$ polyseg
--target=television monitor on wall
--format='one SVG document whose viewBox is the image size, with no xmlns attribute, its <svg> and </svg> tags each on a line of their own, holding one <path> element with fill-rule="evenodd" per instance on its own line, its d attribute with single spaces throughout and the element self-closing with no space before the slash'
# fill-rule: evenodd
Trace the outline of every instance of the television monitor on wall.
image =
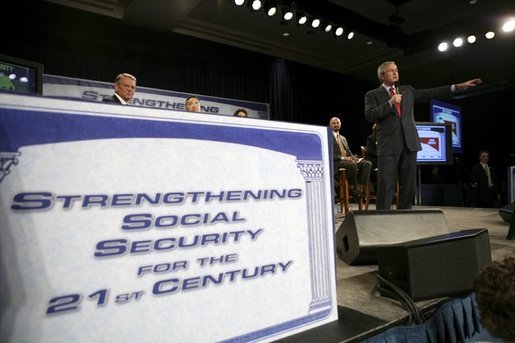
<svg viewBox="0 0 515 343">
<path fill-rule="evenodd" d="M 430 105 L 431 121 L 435 122 L 444 123 L 449 123 L 452 128 L 452 144 L 453 152 L 463 154 L 462 127 L 462 112 L 461 107 L 451 104 L 437 100 L 431 100 Z"/>
<path fill-rule="evenodd" d="M 452 129 L 451 124 L 447 123 L 423 122 L 417 122 L 416 124 L 417 130 L 420 140 L 422 146 L 422 150 L 417 152 L 417 164 L 435 164 L 440 165 L 453 163 L 452 141 L 451 136 Z"/>
<path fill-rule="evenodd" d="M 42 95 L 43 91 L 43 73 L 44 71 L 43 64 L 25 60 L 10 56 L 0 54 L 0 92 L 9 92 L 21 94 L 38 94 Z"/>
</svg>

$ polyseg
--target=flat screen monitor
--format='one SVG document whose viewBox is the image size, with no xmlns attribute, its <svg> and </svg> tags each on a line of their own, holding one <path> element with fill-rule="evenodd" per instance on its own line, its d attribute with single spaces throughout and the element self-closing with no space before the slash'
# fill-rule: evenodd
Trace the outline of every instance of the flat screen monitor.
<svg viewBox="0 0 515 343">
<path fill-rule="evenodd" d="M 422 150 L 417 152 L 417 164 L 435 164 L 440 165 L 453 163 L 451 136 L 452 129 L 451 124 L 447 123 L 423 122 L 417 122 L 416 125 L 422 148 Z"/>
<path fill-rule="evenodd" d="M 21 94 L 38 94 L 42 95 L 43 81 L 43 64 L 25 60 L 10 56 L 0 54 L 0 92 L 9 92 Z"/>
<path fill-rule="evenodd" d="M 440 101 L 436 100 L 431 100 L 430 105 L 431 121 L 435 122 L 444 123 L 449 123 L 452 128 L 452 144 L 453 152 L 463 154 L 462 127 L 462 112 L 461 107 L 455 105 Z"/>
</svg>

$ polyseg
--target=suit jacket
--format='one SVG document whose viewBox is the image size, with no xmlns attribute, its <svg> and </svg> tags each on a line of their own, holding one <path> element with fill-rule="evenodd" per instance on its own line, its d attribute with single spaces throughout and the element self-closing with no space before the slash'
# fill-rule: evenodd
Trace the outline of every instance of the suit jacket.
<svg viewBox="0 0 515 343">
<path fill-rule="evenodd" d="M 113 94 L 111 97 L 104 98 L 103 97 L 102 102 L 114 103 L 121 104 L 120 100 Z"/>
<path fill-rule="evenodd" d="M 340 149 L 337 141 L 333 133 L 333 160 L 341 160 L 342 156 L 340 152 Z M 354 156 L 351 151 L 347 141 L 345 137 L 341 135 L 339 135 L 342 139 L 344 148 L 347 154 L 347 156 Z"/>
<path fill-rule="evenodd" d="M 377 143 L 376 136 L 373 134 L 367 137 L 366 154 L 366 159 L 372 163 L 372 169 L 378 168 L 377 167 Z"/>
<path fill-rule="evenodd" d="M 478 163 L 472 167 L 471 172 L 470 179 L 471 177 L 471 182 L 478 185 L 472 189 L 481 192 L 487 192 L 491 189 L 488 187 L 488 177 L 484 168 L 482 164 Z M 495 173 L 492 167 L 488 166 L 490 173 L 490 177 L 493 185 L 492 190 L 497 192 L 497 187 L 495 177 Z"/>
<path fill-rule="evenodd" d="M 402 118 L 398 118 L 394 107 L 390 106 L 389 102 L 390 96 L 387 90 L 381 84 L 379 87 L 366 93 L 365 98 L 365 115 L 368 122 L 371 123 L 377 122 L 377 156 L 386 156 L 398 154 L 402 151 L 405 143 L 408 150 L 412 152 L 422 150 L 416 128 L 413 110 L 413 106 L 415 102 L 424 101 L 428 101 L 434 98 L 447 98 L 452 94 L 450 86 L 445 86 L 428 89 L 422 89 L 418 90 L 408 85 L 399 87 L 399 92 L 403 95 L 401 104 Z"/>
</svg>

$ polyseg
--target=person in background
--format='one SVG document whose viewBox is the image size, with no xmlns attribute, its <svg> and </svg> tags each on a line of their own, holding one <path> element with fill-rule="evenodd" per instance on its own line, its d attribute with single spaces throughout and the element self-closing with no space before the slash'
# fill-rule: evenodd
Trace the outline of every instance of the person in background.
<svg viewBox="0 0 515 343">
<path fill-rule="evenodd" d="M 476 295 L 476 300 L 478 307 L 480 316 L 480 320 L 484 327 L 493 335 L 501 339 L 505 342 L 515 342 L 515 256 L 511 255 L 498 260 L 494 260 L 482 269 L 475 279 L 474 288 Z"/>
<path fill-rule="evenodd" d="M 499 188 L 496 181 L 494 169 L 488 165 L 489 157 L 489 153 L 486 149 L 479 152 L 479 163 L 473 166 L 471 170 L 470 179 L 471 180 L 470 185 L 471 186 L 469 198 L 469 205 L 472 207 L 494 208 L 500 203 L 500 197 Z"/>
<path fill-rule="evenodd" d="M 136 90 L 136 77 L 128 73 L 120 73 L 115 79 L 114 85 L 115 93 L 110 97 L 103 98 L 103 102 L 115 103 L 124 105 L 128 105 L 132 99 Z"/>
<path fill-rule="evenodd" d="M 195 96 L 190 96 L 186 99 L 185 104 L 185 110 L 188 112 L 201 112 L 201 108 L 200 101 L 199 97 Z"/>
<path fill-rule="evenodd" d="M 248 117 L 248 114 L 246 110 L 241 108 L 239 109 L 238 109 L 234 112 L 233 116 L 238 117 Z"/>
<path fill-rule="evenodd" d="M 376 123 L 377 127 L 378 182 L 376 209 L 381 210 L 387 210 L 391 208 L 395 190 L 398 180 L 400 186 L 399 195 L 399 209 L 411 209 L 415 195 L 416 167 L 417 151 L 422 150 L 416 127 L 413 110 L 414 103 L 421 101 L 427 101 L 433 98 L 447 98 L 456 90 L 464 90 L 481 84 L 481 79 L 475 79 L 449 86 L 438 87 L 429 89 L 416 89 L 408 85 L 398 86 L 399 76 L 397 65 L 392 61 L 388 61 L 381 64 L 377 70 L 377 76 L 381 83 L 379 87 L 366 93 L 365 98 L 365 117 L 369 123 Z"/>
<path fill-rule="evenodd" d="M 366 152 L 366 159 L 372 163 L 372 170 L 373 170 L 377 168 L 377 126 L 375 122 L 372 127 L 372 134 L 367 137 Z"/>
<path fill-rule="evenodd" d="M 345 137 L 339 134 L 339 130 L 341 129 L 341 122 L 338 117 L 334 117 L 330 120 L 329 125 L 332 129 L 333 133 L 333 157 L 335 173 L 334 174 L 335 179 L 339 179 L 337 178 L 339 168 L 345 168 L 347 171 L 347 176 L 349 184 L 349 192 L 352 197 L 356 201 L 363 197 L 359 184 L 366 185 L 369 181 L 372 165 L 370 161 L 359 159 L 353 154 L 348 145 L 348 143 Z"/>
</svg>

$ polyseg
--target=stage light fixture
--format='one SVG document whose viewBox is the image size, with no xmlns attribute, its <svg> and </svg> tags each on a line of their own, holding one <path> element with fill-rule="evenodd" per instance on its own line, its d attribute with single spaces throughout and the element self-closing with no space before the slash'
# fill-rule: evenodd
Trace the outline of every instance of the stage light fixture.
<svg viewBox="0 0 515 343">
<path fill-rule="evenodd" d="M 307 21 L 307 16 L 302 13 L 298 12 L 297 15 L 297 23 L 300 25 L 304 25 Z"/>
<path fill-rule="evenodd" d="M 490 31 L 486 33 L 485 36 L 488 39 L 493 39 L 495 37 L 495 33 L 492 31 Z"/>
<path fill-rule="evenodd" d="M 454 38 L 453 45 L 455 47 L 461 47 L 463 44 L 463 39 L 459 37 L 455 39 Z"/>
<path fill-rule="evenodd" d="M 343 34 L 344 30 L 342 27 L 338 27 L 335 31 L 335 35 L 339 37 L 340 36 Z"/>
<path fill-rule="evenodd" d="M 447 42 L 443 42 L 438 45 L 438 50 L 441 52 L 443 52 L 447 50 L 448 48 L 448 44 Z"/>
<path fill-rule="evenodd" d="M 350 40 L 354 38 L 355 34 L 354 32 L 349 30 L 346 35 L 347 39 Z"/>
<path fill-rule="evenodd" d="M 245 2 L 245 0 L 234 0 L 234 4 L 237 6 L 242 6 Z"/>
<path fill-rule="evenodd" d="M 320 19 L 316 18 L 314 18 L 311 23 L 311 26 L 314 28 L 318 28 L 320 25 Z"/>
<path fill-rule="evenodd" d="M 253 0 L 251 6 L 254 11 L 257 11 L 261 9 L 262 5 L 262 4 L 261 0 Z"/>
<path fill-rule="evenodd" d="M 265 6 L 265 10 L 268 16 L 270 16 L 270 17 L 275 15 L 277 11 L 277 7 L 276 2 L 268 1 L 267 2 Z"/>
<path fill-rule="evenodd" d="M 476 36 L 474 35 L 469 35 L 467 38 L 468 43 L 472 44 L 476 42 Z"/>
<path fill-rule="evenodd" d="M 502 29 L 505 32 L 512 32 L 515 28 L 515 18 L 512 18 L 503 24 Z"/>
<path fill-rule="evenodd" d="M 284 9 L 283 12 L 283 19 L 287 21 L 291 20 L 293 17 L 293 13 L 292 11 L 288 9 Z"/>
<path fill-rule="evenodd" d="M 330 23 L 326 23 L 328 24 L 325 24 L 324 29 L 324 31 L 328 33 L 329 32 L 332 30 L 332 25 Z"/>
</svg>

